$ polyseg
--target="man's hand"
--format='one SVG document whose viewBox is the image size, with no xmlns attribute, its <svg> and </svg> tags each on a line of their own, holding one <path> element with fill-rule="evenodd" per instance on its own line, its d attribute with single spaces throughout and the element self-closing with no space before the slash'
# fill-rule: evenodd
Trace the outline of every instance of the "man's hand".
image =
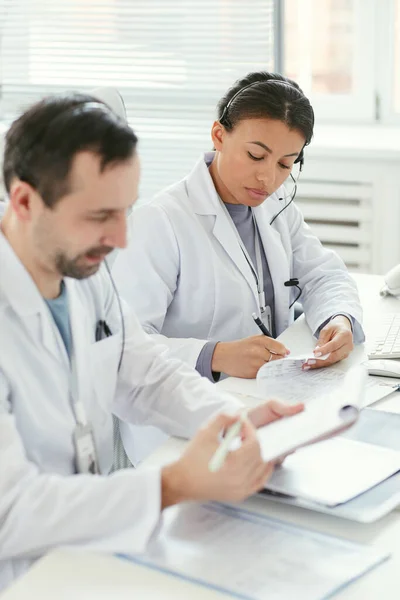
<svg viewBox="0 0 400 600">
<path fill-rule="evenodd" d="M 261 404 L 249 410 L 247 414 L 249 419 L 256 428 L 264 426 L 283 417 L 292 416 L 301 412 L 304 408 L 304 404 L 300 403 L 293 405 L 287 405 L 275 400 L 271 400 Z"/>
<path fill-rule="evenodd" d="M 212 360 L 212 371 L 225 373 L 230 376 L 245 378 L 255 378 L 260 367 L 271 360 L 276 360 L 287 356 L 290 352 L 283 344 L 272 338 L 262 335 L 258 335 L 231 342 L 218 342 L 215 348 Z"/>
<path fill-rule="evenodd" d="M 162 507 L 188 500 L 202 501 L 209 500 L 217 501 L 238 502 L 262 489 L 273 470 L 273 465 L 262 460 L 255 428 L 247 418 L 243 420 L 241 432 L 241 446 L 236 450 L 231 451 L 226 458 L 223 466 L 216 472 L 210 472 L 208 466 L 211 459 L 220 443 L 220 433 L 228 428 L 239 419 L 240 415 L 233 416 L 219 415 L 207 425 L 200 430 L 189 444 L 185 452 L 178 461 L 163 468 L 162 473 Z"/>
<path fill-rule="evenodd" d="M 328 366 L 348 357 L 354 347 L 353 340 L 353 336 L 351 324 L 348 318 L 342 315 L 338 315 L 328 322 L 323 329 L 321 329 L 318 342 L 314 352 L 315 359 L 310 359 L 301 367 L 305 370 Z M 322 356 L 329 353 L 330 355 L 325 361 L 318 360 L 318 356 Z"/>
<path fill-rule="evenodd" d="M 263 462 L 255 428 L 265 425 L 285 416 L 290 416 L 303 410 L 303 405 L 286 406 L 276 401 L 270 401 L 250 410 L 242 425 L 241 432 L 241 446 L 236 450 L 230 451 L 222 467 L 216 472 L 210 472 L 208 466 L 211 459 L 220 443 L 220 434 L 240 419 L 240 415 L 230 416 L 220 414 L 200 430 L 189 444 L 185 452 L 178 461 L 162 468 L 162 508 L 181 502 L 193 500 L 198 501 L 211 500 L 215 501 L 238 502 L 262 489 L 273 471 L 275 465 Z"/>
</svg>

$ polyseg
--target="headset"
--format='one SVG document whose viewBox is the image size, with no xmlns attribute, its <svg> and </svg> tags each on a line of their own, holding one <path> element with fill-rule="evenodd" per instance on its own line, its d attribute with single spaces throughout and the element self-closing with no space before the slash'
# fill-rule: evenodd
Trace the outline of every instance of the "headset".
<svg viewBox="0 0 400 600">
<path fill-rule="evenodd" d="M 287 281 L 284 282 L 284 286 L 287 287 L 295 287 L 297 288 L 299 293 L 298 294 L 296 298 L 292 302 L 289 306 L 289 310 L 291 309 L 294 304 L 298 301 L 302 293 L 302 289 L 299 285 L 299 279 L 297 278 L 292 278 Z"/>
<path fill-rule="evenodd" d="M 122 307 L 121 298 L 120 296 L 109 266 L 107 261 L 105 258 L 104 263 L 113 289 L 114 295 L 117 301 L 120 318 L 122 338 L 121 350 L 118 365 L 118 374 L 120 371 L 122 362 L 124 354 L 125 348 L 126 338 L 126 334 L 125 321 Z M 103 323 L 108 327 L 106 322 Z M 111 335 L 111 331 L 109 329 L 110 333 Z"/>
<path fill-rule="evenodd" d="M 229 118 L 228 112 L 235 99 L 246 90 L 253 87 L 257 86 L 261 84 L 270 85 L 270 84 L 284 86 L 288 88 L 294 89 L 299 92 L 298 88 L 288 81 L 281 80 L 275 79 L 270 79 L 266 80 L 260 80 L 247 85 L 238 90 L 232 97 L 228 102 L 223 109 L 219 122 L 223 125 L 232 126 L 231 122 Z M 300 173 L 303 167 L 304 161 L 304 147 L 308 144 L 305 144 L 301 150 L 298 156 L 294 162 L 294 164 L 300 163 Z"/>
</svg>

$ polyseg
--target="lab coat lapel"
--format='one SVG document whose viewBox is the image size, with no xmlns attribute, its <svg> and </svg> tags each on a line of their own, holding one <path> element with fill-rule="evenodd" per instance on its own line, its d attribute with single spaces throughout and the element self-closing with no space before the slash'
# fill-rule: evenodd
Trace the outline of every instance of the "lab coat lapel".
<svg viewBox="0 0 400 600">
<path fill-rule="evenodd" d="M 85 310 L 79 295 L 77 281 L 67 278 L 65 281 L 67 289 L 69 307 L 72 344 L 73 359 L 77 377 L 77 391 L 80 400 L 84 403 L 85 399 L 89 397 L 91 376 L 90 365 L 88 359 L 90 347 L 90 338 L 88 316 Z"/>
<path fill-rule="evenodd" d="M 213 153 L 206 153 L 205 157 L 201 158 L 187 179 L 187 187 L 189 198 L 194 207 L 194 211 L 198 215 L 214 216 L 213 234 L 245 279 L 254 297 L 257 307 L 259 306 L 257 290 L 255 278 L 242 250 L 237 236 L 235 232 L 235 227 L 229 216 L 225 211 L 216 191 L 205 160 L 211 162 Z"/>
<path fill-rule="evenodd" d="M 276 330 L 278 335 L 287 328 L 289 321 L 289 300 L 290 288 L 284 285 L 285 281 L 290 279 L 290 273 L 289 264 L 279 232 L 269 224 L 270 218 L 269 212 L 264 204 L 254 209 L 255 217 L 267 260 L 270 272 L 274 290 L 275 306 L 275 318 Z"/>
<path fill-rule="evenodd" d="M 258 308 L 258 296 L 255 278 L 253 273 L 241 248 L 237 237 L 234 230 L 234 225 L 229 222 L 229 218 L 222 209 L 220 213 L 216 215 L 213 231 L 214 235 L 223 247 L 242 274 L 249 286 L 255 298 Z"/>
</svg>

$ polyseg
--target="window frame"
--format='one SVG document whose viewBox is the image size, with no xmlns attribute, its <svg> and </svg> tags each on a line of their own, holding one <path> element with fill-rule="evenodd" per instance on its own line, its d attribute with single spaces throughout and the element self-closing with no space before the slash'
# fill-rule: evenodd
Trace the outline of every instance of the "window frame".
<svg viewBox="0 0 400 600">
<path fill-rule="evenodd" d="M 382 51 L 384 47 L 388 48 L 387 39 L 387 32 L 391 29 L 391 51 L 393 55 L 393 46 L 394 32 L 390 25 L 390 19 L 393 12 L 394 0 L 386 0 L 382 3 L 378 0 L 354 0 L 353 24 L 354 28 L 354 51 L 352 69 L 354 80 L 354 91 L 349 94 L 321 94 L 309 92 L 306 85 L 304 91 L 309 96 L 314 108 L 318 122 L 333 123 L 371 124 L 378 120 L 385 121 L 389 118 L 389 106 L 391 101 L 389 80 L 392 70 L 388 71 L 389 75 L 384 82 L 384 71 L 381 67 L 383 62 L 387 60 L 387 52 Z M 310 9 L 312 0 L 301 0 L 301 11 Z M 298 84 L 303 85 L 301 79 Z M 365 66 L 370 65 L 370 70 Z"/>
<path fill-rule="evenodd" d="M 400 125 L 400 112 L 395 112 L 393 95 L 394 91 L 393 81 L 395 58 L 395 30 L 393 26 L 395 19 L 396 5 L 395 7 L 396 0 L 386 0 L 383 7 L 377 10 L 377 40 L 378 38 L 376 57 L 376 96 L 378 103 L 377 120 L 384 125 Z M 386 53 L 384 50 L 386 45 Z M 385 64 L 385 68 L 381 67 Z"/>
</svg>

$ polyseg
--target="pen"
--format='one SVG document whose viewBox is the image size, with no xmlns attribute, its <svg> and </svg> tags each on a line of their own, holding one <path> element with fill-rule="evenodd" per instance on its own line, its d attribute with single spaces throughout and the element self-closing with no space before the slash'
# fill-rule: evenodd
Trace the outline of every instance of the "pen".
<svg viewBox="0 0 400 600">
<path fill-rule="evenodd" d="M 99 320 L 96 326 L 95 336 L 95 340 L 96 342 L 100 341 L 105 337 L 109 337 L 113 334 L 112 333 L 106 321 L 102 320 Z"/>
<path fill-rule="evenodd" d="M 216 472 L 221 469 L 229 452 L 232 441 L 238 436 L 242 427 L 243 421 L 245 417 L 245 410 L 241 415 L 239 420 L 232 425 L 231 425 L 221 443 L 210 460 L 208 466 L 210 472 Z"/>
<path fill-rule="evenodd" d="M 95 340 L 96 342 L 101 341 L 102 337 L 103 329 L 103 321 L 99 320 L 96 325 L 95 336 Z"/>
<path fill-rule="evenodd" d="M 252 316 L 253 319 L 256 324 L 264 335 L 268 337 L 272 337 L 270 333 L 267 328 L 261 320 L 257 315 L 256 313 L 253 313 Z"/>
</svg>

